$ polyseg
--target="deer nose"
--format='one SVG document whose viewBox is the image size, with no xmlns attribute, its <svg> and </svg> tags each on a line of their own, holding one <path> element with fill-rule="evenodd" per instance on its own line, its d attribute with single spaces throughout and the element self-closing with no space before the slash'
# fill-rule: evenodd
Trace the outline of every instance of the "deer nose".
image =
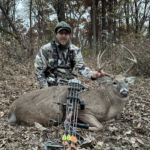
<svg viewBox="0 0 150 150">
<path fill-rule="evenodd" d="M 128 90 L 124 89 L 123 88 L 120 92 L 123 97 L 127 97 L 129 93 Z"/>
</svg>

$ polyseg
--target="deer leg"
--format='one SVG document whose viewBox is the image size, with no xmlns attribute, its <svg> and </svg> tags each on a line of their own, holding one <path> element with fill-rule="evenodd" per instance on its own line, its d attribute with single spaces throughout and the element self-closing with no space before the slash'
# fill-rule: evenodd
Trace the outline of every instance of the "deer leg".
<svg viewBox="0 0 150 150">
<path fill-rule="evenodd" d="M 82 114 L 84 115 L 79 115 L 79 117 L 78 118 L 82 121 L 87 124 L 89 124 L 90 127 L 89 128 L 90 131 L 102 131 L 103 130 L 103 126 L 93 115 L 89 114 Z"/>
</svg>

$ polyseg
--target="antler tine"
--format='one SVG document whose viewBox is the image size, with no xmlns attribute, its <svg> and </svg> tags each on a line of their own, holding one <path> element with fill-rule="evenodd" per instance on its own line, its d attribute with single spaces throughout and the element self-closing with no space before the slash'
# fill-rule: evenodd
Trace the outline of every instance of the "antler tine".
<svg viewBox="0 0 150 150">
<path fill-rule="evenodd" d="M 126 76 L 128 72 L 132 70 L 137 63 L 137 60 L 134 55 L 128 48 L 123 45 L 120 45 L 123 47 L 129 52 L 132 57 L 133 58 L 124 57 L 131 61 L 134 63 L 130 66 L 132 67 L 128 67 L 130 68 L 126 70 L 123 74 L 125 76 Z"/>
<path fill-rule="evenodd" d="M 107 63 L 103 63 L 102 67 L 100 64 L 100 63 L 103 56 L 106 51 L 106 48 L 102 53 L 102 55 L 101 53 L 101 50 L 99 53 L 97 59 L 97 70 L 100 71 L 103 69 L 106 64 Z M 114 78 L 114 76 L 105 72 L 105 75 L 110 77 L 113 78 Z M 100 57 L 100 53 L 101 55 L 101 56 Z"/>
<path fill-rule="evenodd" d="M 106 63 L 103 63 L 102 67 L 101 65 L 100 67 L 100 62 L 102 58 L 102 57 L 104 54 L 106 50 L 106 48 L 102 53 L 102 55 L 101 53 L 101 50 L 99 53 L 97 59 L 97 67 L 98 71 L 99 71 L 104 68 L 104 67 Z M 100 57 L 100 53 L 101 55 L 101 56 Z"/>
</svg>

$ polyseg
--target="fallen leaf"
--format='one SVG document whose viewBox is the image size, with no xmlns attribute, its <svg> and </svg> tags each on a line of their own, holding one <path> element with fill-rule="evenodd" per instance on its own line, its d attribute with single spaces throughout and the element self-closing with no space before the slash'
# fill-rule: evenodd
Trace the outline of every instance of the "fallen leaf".
<svg viewBox="0 0 150 150">
<path fill-rule="evenodd" d="M 0 117 L 3 117 L 4 116 L 4 112 L 0 112 Z"/>
<path fill-rule="evenodd" d="M 11 94 L 9 99 L 11 100 L 14 100 L 16 97 L 12 95 Z"/>
<path fill-rule="evenodd" d="M 133 132 L 130 130 L 126 132 L 124 133 L 126 134 L 131 134 Z"/>
<path fill-rule="evenodd" d="M 149 118 L 143 117 L 142 119 L 146 120 L 146 121 L 150 122 Z"/>
<path fill-rule="evenodd" d="M 0 143 L 0 147 L 3 147 L 5 145 L 6 141 L 7 138 L 4 138 Z"/>
<path fill-rule="evenodd" d="M 1 101 L 4 103 L 8 102 L 7 101 L 3 99 Z"/>
<path fill-rule="evenodd" d="M 114 132 L 112 131 L 117 131 L 119 129 L 114 126 L 113 127 L 109 127 L 109 131 Z"/>
<path fill-rule="evenodd" d="M 96 144 L 102 147 L 104 143 L 105 142 L 99 142 Z"/>
<path fill-rule="evenodd" d="M 71 150 L 71 147 L 69 147 L 65 150 Z"/>
<path fill-rule="evenodd" d="M 38 147 L 32 147 L 32 150 L 38 150 Z"/>
<path fill-rule="evenodd" d="M 118 135 L 117 140 L 120 140 L 121 138 L 121 136 L 119 136 Z"/>
<path fill-rule="evenodd" d="M 0 144 L 0 149 L 3 145 L 5 144 Z"/>
<path fill-rule="evenodd" d="M 141 139 L 137 138 L 136 139 L 139 143 L 144 145 L 143 141 Z"/>
<path fill-rule="evenodd" d="M 47 130 L 48 129 L 44 127 L 40 124 L 36 122 L 34 122 L 36 128 L 41 131 Z"/>
<path fill-rule="evenodd" d="M 124 149 L 127 147 L 124 146 L 120 146 Z"/>
<path fill-rule="evenodd" d="M 63 135 L 65 131 L 62 129 L 60 129 L 59 132 L 60 135 Z"/>
<path fill-rule="evenodd" d="M 132 137 L 129 141 L 130 142 L 133 144 L 135 143 L 136 139 Z"/>
<path fill-rule="evenodd" d="M 141 121 L 137 126 L 137 128 L 140 128 L 141 126 Z"/>
<path fill-rule="evenodd" d="M 134 143 L 133 142 L 132 147 L 136 147 L 135 148 L 140 146 L 136 143 Z"/>
</svg>

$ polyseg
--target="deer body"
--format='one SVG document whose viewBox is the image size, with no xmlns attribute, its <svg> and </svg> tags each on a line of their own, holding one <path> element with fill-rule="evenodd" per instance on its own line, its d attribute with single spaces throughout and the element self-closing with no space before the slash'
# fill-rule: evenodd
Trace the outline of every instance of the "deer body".
<svg viewBox="0 0 150 150">
<path fill-rule="evenodd" d="M 48 126 L 57 124 L 59 122 L 49 122 L 49 119 L 58 120 L 58 114 L 61 121 L 65 116 L 65 111 L 62 105 L 60 105 L 58 110 L 58 106 L 56 103 L 60 102 L 62 103 L 66 103 L 66 99 L 68 88 L 67 86 L 58 86 L 56 87 L 52 87 L 46 88 L 39 90 L 33 91 L 29 93 L 23 95 L 12 103 L 8 117 L 8 121 L 11 122 L 15 122 L 19 121 L 27 123 L 29 125 L 34 125 L 34 122 L 37 122 L 45 126 Z M 117 80 L 117 86 L 113 84 L 114 80 L 108 79 L 102 81 L 103 83 L 98 89 L 94 90 L 90 90 L 84 91 L 80 93 L 80 99 L 84 101 L 85 103 L 85 108 L 86 109 L 82 110 L 79 109 L 78 115 L 78 119 L 79 119 L 85 123 L 89 124 L 90 126 L 89 130 L 102 130 L 102 124 L 98 121 L 105 121 L 114 118 L 123 108 L 129 98 L 127 89 L 128 83 L 125 84 L 124 79 L 124 78 L 120 80 Z M 124 90 L 124 95 L 120 92 Z"/>
</svg>

